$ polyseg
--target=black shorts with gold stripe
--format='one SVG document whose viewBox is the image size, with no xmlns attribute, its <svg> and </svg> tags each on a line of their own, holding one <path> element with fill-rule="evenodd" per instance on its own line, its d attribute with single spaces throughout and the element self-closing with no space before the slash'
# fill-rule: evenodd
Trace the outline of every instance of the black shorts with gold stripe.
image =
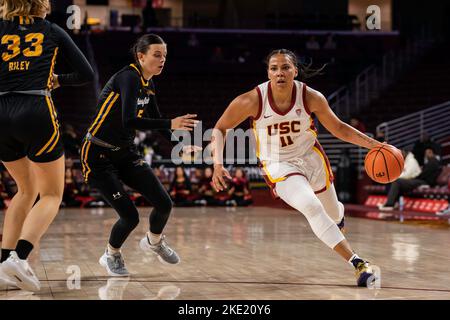
<svg viewBox="0 0 450 320">
<path fill-rule="evenodd" d="M 0 96 L 0 160 L 6 162 L 14 161 L 22 158 L 26 156 L 33 162 L 50 162 L 56 160 L 62 156 L 64 152 L 56 109 L 51 98 L 44 96 L 38 96 L 12 94 L 4 96 Z"/>
</svg>

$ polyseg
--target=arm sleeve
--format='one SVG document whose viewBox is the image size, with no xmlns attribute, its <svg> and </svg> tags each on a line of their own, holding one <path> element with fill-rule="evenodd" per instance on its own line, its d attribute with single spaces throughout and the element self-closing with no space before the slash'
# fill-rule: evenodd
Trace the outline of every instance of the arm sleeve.
<svg viewBox="0 0 450 320">
<path fill-rule="evenodd" d="M 128 129 L 146 130 L 157 129 L 169 129 L 171 126 L 171 119 L 151 118 L 144 117 L 139 119 L 137 116 L 137 103 L 140 86 L 140 77 L 132 71 L 129 72 L 123 72 L 116 77 L 116 85 L 118 88 L 121 95 L 122 107 L 122 116 L 123 126 Z"/>
<path fill-rule="evenodd" d="M 68 34 L 61 28 L 54 23 L 52 26 L 56 34 L 58 46 L 61 48 L 63 55 L 69 64 L 72 69 L 75 70 L 73 73 L 59 75 L 58 80 L 61 86 L 71 86 L 82 85 L 87 83 L 93 80 L 94 76 L 94 72 L 91 66 L 84 55 L 81 51 L 76 45 Z"/>
</svg>

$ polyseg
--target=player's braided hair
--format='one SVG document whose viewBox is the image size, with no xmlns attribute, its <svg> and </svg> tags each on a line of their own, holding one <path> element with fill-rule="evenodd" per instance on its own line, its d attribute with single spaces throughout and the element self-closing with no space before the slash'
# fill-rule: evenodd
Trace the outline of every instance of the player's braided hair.
<svg viewBox="0 0 450 320">
<path fill-rule="evenodd" d="M 133 46 L 131 50 L 131 52 L 135 61 L 135 62 L 139 67 L 139 64 L 138 53 L 142 53 L 144 54 L 149 50 L 149 46 L 153 44 L 165 44 L 164 40 L 159 36 L 155 34 L 145 34 L 139 38 Z"/>
<path fill-rule="evenodd" d="M 272 57 L 277 54 L 283 54 L 289 57 L 289 58 L 296 68 L 297 67 L 299 70 L 299 78 L 304 79 L 310 78 L 317 75 L 323 74 L 322 70 L 323 71 L 327 64 L 324 64 L 321 68 L 317 69 L 312 68 L 312 60 L 308 63 L 301 63 L 294 52 L 290 50 L 286 49 L 276 49 L 269 53 L 265 61 L 268 68 L 269 66 L 269 62 Z"/>
<path fill-rule="evenodd" d="M 40 16 L 43 12 L 50 13 L 51 6 L 49 0 L 0 0 L 0 4 L 1 8 L 0 11 L 0 15 L 6 20 L 12 20 L 14 16 L 24 16 L 29 17 L 32 21 L 34 16 Z"/>
</svg>

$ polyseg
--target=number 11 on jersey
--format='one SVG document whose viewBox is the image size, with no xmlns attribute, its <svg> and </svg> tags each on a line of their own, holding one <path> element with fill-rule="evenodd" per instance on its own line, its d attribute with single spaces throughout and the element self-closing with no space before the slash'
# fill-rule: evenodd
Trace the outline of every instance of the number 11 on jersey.
<svg viewBox="0 0 450 320">
<path fill-rule="evenodd" d="M 290 136 L 280 136 L 281 143 L 281 147 L 285 147 L 289 145 L 292 145 L 293 143 L 292 137 Z"/>
</svg>

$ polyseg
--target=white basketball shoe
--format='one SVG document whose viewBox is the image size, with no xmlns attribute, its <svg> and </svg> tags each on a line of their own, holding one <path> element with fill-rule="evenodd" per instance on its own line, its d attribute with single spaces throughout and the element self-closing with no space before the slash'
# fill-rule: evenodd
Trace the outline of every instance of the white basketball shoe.
<svg viewBox="0 0 450 320">
<path fill-rule="evenodd" d="M 3 272 L 12 279 L 14 279 L 16 285 L 23 290 L 35 292 L 40 290 L 40 284 L 39 280 L 36 276 L 26 260 L 19 259 L 16 252 L 12 251 L 9 257 L 2 265 Z"/>
</svg>

